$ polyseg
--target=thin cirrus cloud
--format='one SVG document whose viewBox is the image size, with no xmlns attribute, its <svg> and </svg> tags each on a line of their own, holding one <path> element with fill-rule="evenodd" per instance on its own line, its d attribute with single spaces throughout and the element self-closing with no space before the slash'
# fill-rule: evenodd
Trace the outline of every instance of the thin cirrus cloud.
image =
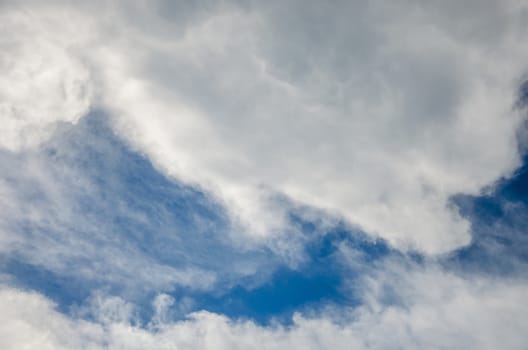
<svg viewBox="0 0 528 350">
<path fill-rule="evenodd" d="M 141 304 L 154 293 L 166 292 L 188 301 L 187 309 L 205 308 L 236 317 L 244 315 L 265 322 L 282 315 L 284 320 L 298 307 L 319 304 L 322 299 L 332 302 L 345 301 L 340 282 L 347 268 L 339 264 L 340 248 L 357 252 L 356 262 L 376 260 L 390 252 L 385 243 L 373 241 L 359 231 L 351 235 L 350 228 L 337 221 L 331 231 L 322 232 L 318 222 L 303 221 L 292 211 L 291 224 L 299 227 L 302 232 L 286 241 L 274 241 L 272 247 L 245 244 L 231 239 L 228 233 L 232 228 L 225 211 L 208 196 L 190 187 L 179 184 L 158 173 L 145 158 L 131 151 L 108 127 L 106 115 L 94 112 L 75 125 L 62 125 L 51 140 L 33 151 L 0 153 L 3 168 L 1 184 L 10 191 L 4 193 L 5 202 L 2 208 L 2 245 L 5 262 L 4 270 L 13 276 L 12 282 L 19 287 L 37 290 L 57 300 L 62 310 L 68 310 L 73 304 L 80 304 L 98 289 L 121 296 Z M 288 255 L 278 245 L 288 245 Z M 143 312 L 150 313 L 148 306 Z"/>
<path fill-rule="evenodd" d="M 4 201 L 2 205 L 2 251 L 9 257 L 8 262 L 13 270 L 39 266 L 52 273 L 96 284 L 101 283 L 119 288 L 119 292 L 133 295 L 154 290 L 169 290 L 176 285 L 202 290 L 209 290 L 220 277 L 224 284 L 235 276 L 239 278 L 256 274 L 260 269 L 269 270 L 280 261 L 267 248 L 236 249 L 225 233 L 229 227 L 225 215 L 219 206 L 195 189 L 178 184 L 155 171 L 147 160 L 129 150 L 108 128 L 102 115 L 94 113 L 73 126 L 64 124 L 56 131 L 52 141 L 43 144 L 36 150 L 15 153 L 7 151 L 0 153 L 2 164 L 2 184 Z M 34 280 L 30 273 L 28 280 Z"/>
<path fill-rule="evenodd" d="M 59 1 L 5 1 L 0 6 L 0 40 L 0 304 L 0 347 L 8 349 L 29 348 L 147 349 L 326 348 L 525 348 L 526 242 L 526 82 L 528 4 L 523 1 L 418 1 L 252 2 L 97 1 L 90 3 Z"/>
</svg>

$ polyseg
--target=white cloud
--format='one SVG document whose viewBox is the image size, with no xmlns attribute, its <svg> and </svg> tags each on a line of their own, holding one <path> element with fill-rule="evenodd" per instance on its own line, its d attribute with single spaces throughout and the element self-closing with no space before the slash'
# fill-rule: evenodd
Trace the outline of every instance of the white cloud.
<svg viewBox="0 0 528 350">
<path fill-rule="evenodd" d="M 522 118 L 513 108 L 516 87 L 526 68 L 526 3 L 515 1 L 468 2 L 462 9 L 455 3 L 432 2 L 425 5 L 410 0 L 391 5 L 374 2 L 347 2 L 335 7 L 318 3 L 265 3 L 239 7 L 233 4 L 195 7 L 161 2 L 118 2 L 105 8 L 106 16 L 86 5 L 79 12 L 72 6 L 53 7 L 51 12 L 38 5 L 26 26 L 35 26 L 12 37 L 14 50 L 4 45 L 3 53 L 20 57 L 20 71 L 28 73 L 36 56 L 49 61 L 52 86 L 64 81 L 75 88 L 96 83 L 97 103 L 115 114 L 115 129 L 165 172 L 185 182 L 198 185 L 221 198 L 244 230 L 266 240 L 286 230 L 285 203 L 273 200 L 272 191 L 287 194 L 292 200 L 335 212 L 374 235 L 381 236 L 400 249 L 416 249 L 428 253 L 442 253 L 470 242 L 469 223 L 448 206 L 448 198 L 455 193 L 477 193 L 481 188 L 513 170 L 519 163 L 515 135 Z M 52 88 L 41 99 L 51 104 L 53 118 L 32 119 L 5 132 L 6 148 L 19 148 L 20 134 L 49 124 L 51 120 L 76 120 L 91 100 L 76 93 L 65 105 Z M 34 91 L 21 90 L 7 100 L 10 105 L 40 107 L 30 101 Z M 17 31 L 18 7 L 8 7 L 4 12 L 6 31 Z M 78 32 L 67 25 L 57 26 L 66 17 L 87 27 Z M 87 84 L 86 67 L 94 78 Z M 29 48 L 36 48 L 35 56 L 27 54 Z M 75 41 L 75 50 L 67 49 Z"/>
<path fill-rule="evenodd" d="M 200 185 L 223 199 L 235 218 L 253 235 L 268 237 L 285 230 L 285 206 L 270 199 L 269 190 L 284 193 L 296 201 L 338 213 L 370 233 L 384 238 L 400 249 L 416 249 L 428 253 L 441 253 L 469 243 L 469 223 L 448 206 L 448 198 L 455 193 L 477 193 L 481 188 L 513 170 L 519 164 L 515 135 L 522 118 L 513 108 L 517 85 L 526 67 L 527 49 L 522 45 L 526 7 L 515 1 L 472 4 L 466 9 L 434 3 L 424 6 L 411 1 L 392 6 L 359 2 L 333 7 L 317 3 L 256 5 L 243 9 L 226 8 L 209 12 L 181 28 L 178 21 L 148 13 L 178 35 L 167 37 L 126 22 L 116 34 L 120 42 L 106 49 L 99 57 L 105 80 L 103 104 L 116 114 L 115 128 L 167 173 L 184 181 Z M 482 29 L 490 32 L 483 38 Z"/>
<path fill-rule="evenodd" d="M 2 288 L 0 295 L 0 301 L 3 311 L 1 316 L 3 320 L 0 329 L 1 338 L 0 345 L 3 349 L 9 350 L 20 349 L 41 349 L 45 350 L 68 349 L 97 349 L 97 347 L 88 345 L 91 339 L 101 337 L 103 333 L 100 326 L 81 321 L 79 322 L 71 320 L 55 311 L 51 302 L 42 296 L 35 293 L 22 292 L 18 290 Z"/>
<path fill-rule="evenodd" d="M 96 321 L 84 321 L 58 313 L 50 302 L 40 295 L 2 287 L 0 294 L 0 306 L 3 311 L 0 315 L 0 346 L 4 349 L 61 349 L 76 348 L 99 349 L 278 349 L 424 349 L 469 349 L 523 349 L 526 345 L 525 335 L 528 325 L 525 315 L 528 310 L 524 302 L 528 287 L 525 282 L 476 278 L 466 279 L 433 267 L 406 269 L 392 262 L 386 266 L 365 285 L 366 303 L 357 309 L 344 309 L 331 311 L 309 318 L 297 315 L 291 328 L 278 325 L 259 326 L 249 321 L 233 321 L 223 316 L 203 311 L 191 314 L 187 320 L 173 322 L 161 320 L 158 316 L 174 303 L 175 308 L 180 301 L 158 297 L 154 304 L 160 306 L 149 328 L 136 324 L 130 304 L 115 297 L 106 298 L 102 296 L 93 311 Z M 383 303 L 385 290 L 389 285 L 400 304 L 391 306 Z"/>
<path fill-rule="evenodd" d="M 154 316 L 152 317 L 151 326 L 155 327 L 156 326 L 166 323 L 169 318 L 168 313 L 171 307 L 174 305 L 175 301 L 170 295 L 161 293 L 157 295 L 153 300 L 152 304 L 154 311 Z"/>
<path fill-rule="evenodd" d="M 465 1 L 463 7 L 456 2 L 432 1 L 425 4 L 409 0 L 390 4 L 373 1 L 344 2 L 335 7 L 322 2 L 268 2 L 242 6 L 227 4 L 193 6 L 161 1 L 112 2 L 103 6 L 57 1 L 44 4 L 5 2 L 0 7 L 0 40 L 0 147 L 4 149 L 0 190 L 0 253 L 18 255 L 28 262 L 64 276 L 70 268 L 80 279 L 162 292 L 179 285 L 207 289 L 216 284 L 217 273 L 194 267 L 202 262 L 190 245 L 177 252 L 187 264 L 166 265 L 122 243 L 109 224 L 92 219 L 75 207 L 80 192 L 104 205 L 88 175 L 66 163 L 47 164 L 41 153 L 23 153 L 46 140 L 61 122 L 77 122 L 93 105 L 113 114 L 113 129 L 166 174 L 214 193 L 223 201 L 242 232 L 287 256 L 299 253 L 284 232 L 291 233 L 286 216 L 289 205 L 306 204 L 339 215 L 373 235 L 383 237 L 398 248 L 440 254 L 469 242 L 469 223 L 448 206 L 449 197 L 457 193 L 476 193 L 519 165 L 515 135 L 522 121 L 514 106 L 517 87 L 526 70 L 528 51 L 526 44 L 528 8 L 524 1 Z M 461 276 L 433 267 L 404 266 L 389 260 L 352 287 L 363 292 L 364 304 L 356 309 L 328 311 L 313 318 L 297 315 L 293 327 L 265 327 L 202 311 L 183 321 L 169 321 L 170 310 L 186 313 L 193 300 L 175 300 L 162 293 L 153 301 L 154 317 L 145 327 L 137 325 L 134 306 L 122 298 L 95 294 L 88 305 L 93 322 L 59 313 L 46 297 L 4 286 L 0 290 L 0 349 L 248 349 L 391 348 L 524 349 L 527 329 L 526 281 Z M 223 271 L 229 278 L 258 274 L 268 262 L 246 262 L 244 255 L 234 268 Z M 40 230 L 21 233 L 21 218 Z M 141 221 L 141 214 L 126 211 L 127 219 Z M 291 197 L 291 204 L 276 193 Z M 243 251 L 247 239 L 238 240 Z"/>
<path fill-rule="evenodd" d="M 431 1 L 424 4 L 409 0 L 396 3 L 348 1 L 335 6 L 320 2 L 268 2 L 257 4 L 205 4 L 194 6 L 161 1 L 116 1 L 107 5 L 56 1 L 46 4 L 2 2 L 0 10 L 0 44 L 0 146 L 4 151 L 0 187 L 0 253 L 18 255 L 28 262 L 64 276 L 70 268 L 81 279 L 163 292 L 179 285 L 207 289 L 216 284 L 217 272 L 199 268 L 192 252 L 178 252 L 188 264 L 174 266 L 160 263 L 123 243 L 108 224 L 83 216 L 76 205 L 80 192 L 100 201 L 90 178 L 67 163 L 48 164 L 49 158 L 27 150 L 47 140 L 61 122 L 75 123 L 94 105 L 112 114 L 114 130 L 165 173 L 215 194 L 226 206 L 242 232 L 288 256 L 298 255 L 285 214 L 297 202 L 326 210 L 403 249 L 417 249 L 426 253 L 443 253 L 469 242 L 469 223 L 448 206 L 449 197 L 457 193 L 474 193 L 513 170 L 519 163 L 515 136 L 523 118 L 514 108 L 516 90 L 526 72 L 528 5 L 523 1 L 465 1 L 462 7 L 458 2 Z M 461 276 L 433 267 L 405 267 L 390 259 L 351 288 L 363 291 L 364 304 L 356 309 L 328 310 L 312 318 L 297 315 L 293 327 L 260 326 L 248 321 L 236 321 L 204 311 L 189 315 L 187 321 L 169 321 L 172 309 L 185 314 L 193 300 L 175 300 L 163 293 L 153 301 L 154 316 L 148 325 L 138 326 L 134 306 L 122 298 L 95 294 L 84 312 L 94 317 L 92 322 L 61 314 L 45 296 L 4 286 L 0 288 L 0 349 L 238 349 L 394 348 L 525 349 L 527 281 Z M 246 262 L 244 255 L 225 279 L 256 274 L 267 262 Z M 38 230 L 20 232 L 21 218 Z M 125 212 L 127 219 L 142 221 L 140 213 Z M 247 236 L 237 242 L 243 251 Z"/>
<path fill-rule="evenodd" d="M 0 37 L 0 116 L 1 120 L 0 133 L 0 147 L 15 151 L 36 145 L 50 137 L 58 122 L 75 122 L 88 111 L 93 97 L 93 88 L 89 71 L 81 58 L 74 54 L 77 37 L 69 34 L 75 26 L 73 18 L 60 18 L 61 24 L 55 23 L 59 18 L 49 18 L 39 13 L 34 13 L 30 10 L 24 11 L 4 11 L 0 7 L 0 31 L 5 34 Z"/>
<path fill-rule="evenodd" d="M 365 343 L 373 344 L 372 348 L 391 348 L 392 344 L 410 344 L 401 348 L 440 348 L 461 349 L 466 348 L 495 349 L 501 347 L 508 349 L 522 349 L 526 344 L 521 335 L 528 329 L 528 324 L 521 315 L 526 311 L 522 305 L 522 295 L 526 293 L 528 288 L 526 281 L 494 278 L 470 277 L 462 277 L 435 267 L 417 268 L 411 266 L 404 269 L 395 262 L 387 262 L 381 273 L 371 279 L 370 286 L 365 288 L 367 299 L 371 301 L 357 311 L 360 326 L 358 330 L 363 334 Z M 397 299 L 396 306 L 388 306 L 383 300 L 391 297 Z"/>
</svg>

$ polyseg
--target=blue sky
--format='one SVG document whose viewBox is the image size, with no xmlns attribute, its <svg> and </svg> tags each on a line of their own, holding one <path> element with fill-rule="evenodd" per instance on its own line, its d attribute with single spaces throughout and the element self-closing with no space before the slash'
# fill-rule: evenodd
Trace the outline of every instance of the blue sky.
<svg viewBox="0 0 528 350">
<path fill-rule="evenodd" d="M 365 263 L 383 258 L 391 250 L 383 241 L 369 239 L 363 232 L 351 230 L 344 223 L 336 222 L 334 227 L 323 233 L 317 232 L 317 224 L 299 219 L 292 213 L 292 222 L 299 227 L 302 235 L 302 258 L 294 264 L 285 261 L 265 247 L 239 251 L 225 236 L 229 226 L 225 211 L 220 205 L 195 188 L 173 181 L 154 169 L 148 160 L 131 150 L 112 133 L 103 114 L 93 113 L 74 126 L 63 126 L 55 138 L 57 143 L 43 146 L 36 154 L 3 154 L 3 161 L 19 171 L 31 157 L 44 157 L 46 164 L 51 164 L 51 172 L 60 167 L 71 167 L 74 174 L 83 173 L 89 191 L 76 191 L 71 204 L 74 208 L 69 225 L 75 226 L 78 216 L 91 217 L 98 222 L 96 228 L 91 230 L 75 227 L 76 232 L 55 232 L 44 224 L 36 225 L 22 220 L 16 224 L 24 234 L 43 245 L 48 244 L 46 237 L 59 241 L 71 236 L 75 239 L 84 236 L 94 236 L 82 241 L 96 249 L 118 249 L 123 246 L 144 258 L 162 266 L 179 268 L 186 267 L 199 268 L 218 277 L 213 289 L 181 288 L 162 290 L 179 298 L 192 298 L 197 303 L 190 311 L 203 308 L 235 317 L 248 317 L 263 323 L 276 316 L 287 322 L 292 312 L 304 307 L 319 306 L 326 303 L 354 303 L 353 297 L 347 297 L 340 291 L 343 275 L 357 274 L 339 262 L 338 247 L 343 245 L 358 251 Z M 38 290 L 55 300 L 65 312 L 83 302 L 93 291 L 100 289 L 120 295 L 127 295 L 141 303 L 159 290 L 145 286 L 144 290 L 133 292 L 125 290 L 130 286 L 129 281 L 107 279 L 103 270 L 72 252 L 65 267 L 46 266 L 46 262 L 33 263 L 29 257 L 18 254 L 7 255 L 5 272 L 12 274 L 19 286 Z M 25 181 L 15 179 L 12 186 L 33 187 L 31 197 L 46 201 L 43 194 Z M 255 267 L 248 275 L 236 273 L 238 264 Z M 73 186 L 79 180 L 60 176 L 56 181 Z M 88 276 L 80 276 L 74 267 L 83 264 Z M 146 302 L 141 313 L 150 314 L 150 302 Z M 110 270 L 113 264 L 110 256 L 105 263 Z M 61 153 L 62 147 L 69 151 Z M 65 254 L 59 251 L 54 254 Z"/>
<path fill-rule="evenodd" d="M 528 137 L 526 117 L 528 48 L 523 42 L 528 4 L 518 0 L 452 3 L 354 1 L 325 4 L 318 2 L 180 2 L 138 1 L 106 3 L 7 1 L 0 8 L 0 48 L 0 311 L 0 349 L 61 349 L 426 349 L 525 349 L 528 324 L 524 299 L 528 292 Z"/>
</svg>

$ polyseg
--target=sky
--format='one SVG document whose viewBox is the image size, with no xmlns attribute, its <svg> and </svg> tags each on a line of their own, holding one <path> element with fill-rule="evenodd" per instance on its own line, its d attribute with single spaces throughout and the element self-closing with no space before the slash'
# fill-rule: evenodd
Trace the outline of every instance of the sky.
<svg viewBox="0 0 528 350">
<path fill-rule="evenodd" d="M 269 1 L 65 0 L 2 0 L 0 8 L 0 349 L 110 349 L 524 349 L 528 348 L 528 136 L 528 4 L 526 0 Z"/>
</svg>

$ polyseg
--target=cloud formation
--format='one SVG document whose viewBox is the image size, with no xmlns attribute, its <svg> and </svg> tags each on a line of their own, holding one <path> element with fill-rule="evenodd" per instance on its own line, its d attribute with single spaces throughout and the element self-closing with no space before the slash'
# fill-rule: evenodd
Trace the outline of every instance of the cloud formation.
<svg viewBox="0 0 528 350">
<path fill-rule="evenodd" d="M 515 92 L 524 71 L 527 54 L 522 39 L 526 33 L 524 3 L 517 1 L 470 3 L 463 7 L 433 2 L 427 5 L 409 1 L 387 6 L 359 1 L 333 6 L 310 2 L 300 8 L 298 3 L 205 4 L 194 6 L 160 1 L 152 3 L 139 2 L 119 2 L 103 7 L 106 16 L 98 16 L 96 8 L 85 5 L 81 12 L 70 4 L 35 10 L 25 26 L 35 26 L 12 38 L 22 74 L 30 74 L 33 56 L 24 54 L 26 47 L 40 47 L 42 39 L 31 32 L 43 27 L 54 47 L 37 51 L 50 69 L 50 78 L 65 89 L 73 102 L 59 105 L 67 111 L 52 111 L 53 120 L 76 121 L 90 101 L 78 86 L 96 86 L 99 104 L 114 115 L 115 130 L 167 174 L 216 194 L 224 202 L 245 233 L 266 237 L 284 232 L 287 225 L 285 202 L 274 200 L 273 193 L 281 193 L 298 202 L 337 213 L 365 231 L 385 239 L 398 248 L 439 254 L 469 243 L 469 225 L 448 203 L 450 196 L 459 193 L 475 194 L 519 165 L 515 136 L 522 119 L 514 107 Z M 11 128 L 11 139 L 34 124 L 45 126 L 50 121 L 27 110 L 26 121 Z M 24 4 L 4 9 L 6 31 L 18 31 L 16 18 L 24 18 Z M 34 92 L 21 90 L 7 99 L 10 106 L 29 105 Z M 45 89 L 36 87 L 49 104 L 60 91 L 53 84 Z M 74 18 L 79 25 L 75 31 L 61 20 L 64 16 Z M 88 62 L 84 68 L 77 63 L 81 58 Z M 68 50 L 74 41 L 80 50 Z"/>
<path fill-rule="evenodd" d="M 198 184 L 218 194 L 251 234 L 267 235 L 285 228 L 284 208 L 266 197 L 266 190 L 282 192 L 294 200 L 338 213 L 370 233 L 383 237 L 400 249 L 414 249 L 430 253 L 441 253 L 469 243 L 469 224 L 447 205 L 449 197 L 457 193 L 476 193 L 499 177 L 512 171 L 519 163 L 514 136 L 522 118 L 514 108 L 516 85 L 525 66 L 526 53 L 519 41 L 524 30 L 522 12 L 513 1 L 491 6 L 485 12 L 471 14 L 477 17 L 473 25 L 453 15 L 457 9 L 409 3 L 405 13 L 359 2 L 350 7 L 332 7 L 309 3 L 298 13 L 296 4 L 286 11 L 292 18 L 282 16 L 276 11 L 284 11 L 283 5 L 251 6 L 247 9 L 220 9 L 185 27 L 181 37 L 152 40 L 152 33 L 143 29 L 126 42 L 122 51 L 144 53 L 140 63 L 123 56 L 110 70 L 121 69 L 122 75 L 111 78 L 121 87 L 108 94 L 108 104 L 117 110 L 116 128 L 166 172 L 184 181 Z M 483 42 L 477 31 L 487 25 L 496 25 L 493 40 Z M 177 27 L 169 18 L 164 23 L 167 29 Z"/>
<path fill-rule="evenodd" d="M 74 348 L 97 349 L 257 349 L 395 349 L 445 348 L 456 349 L 472 348 L 485 349 L 523 349 L 525 345 L 525 331 L 528 326 L 525 316 L 527 310 L 524 301 L 528 286 L 514 282 L 497 284 L 494 280 L 481 279 L 465 280 L 437 269 L 414 269 L 410 272 L 389 267 L 382 278 L 372 279 L 367 289 L 371 297 L 388 286 L 398 287 L 396 296 L 402 304 L 394 306 L 383 305 L 376 296 L 357 309 L 346 309 L 315 318 L 295 316 L 293 325 L 287 328 L 279 325 L 264 327 L 242 320 L 234 321 L 220 315 L 204 311 L 191 314 L 187 320 L 175 322 L 165 321 L 160 317 L 172 303 L 178 305 L 178 300 L 166 300 L 166 296 L 158 296 L 155 301 L 157 312 L 148 326 L 140 326 L 134 320 L 133 306 L 117 298 L 102 299 L 94 310 L 97 323 L 66 316 L 55 311 L 52 303 L 39 295 L 3 287 L 0 292 L 0 305 L 2 309 L 0 332 L 0 345 L 6 349 L 33 348 L 38 345 L 39 349 L 67 349 Z"/>
<path fill-rule="evenodd" d="M 37 145 L 48 138 L 52 133 L 57 122 L 75 122 L 85 115 L 91 106 L 94 88 L 88 67 L 83 63 L 82 58 L 75 54 L 76 37 L 68 34 L 74 29 L 73 22 L 58 24 L 44 18 L 28 9 L 21 9 L 20 11 L 4 10 L 4 5 L 0 15 L 0 30 L 9 35 L 3 35 L 0 39 L 0 114 L 2 119 L 0 147 L 14 151 Z"/>
<path fill-rule="evenodd" d="M 56 0 L 48 2 L 7 0 L 0 3 L 0 33 L 0 64 L 0 349 L 90 349 L 298 349 L 526 348 L 527 241 L 526 134 L 528 2 L 521 0 L 414 1 L 266 1 L 96 1 Z"/>
</svg>

